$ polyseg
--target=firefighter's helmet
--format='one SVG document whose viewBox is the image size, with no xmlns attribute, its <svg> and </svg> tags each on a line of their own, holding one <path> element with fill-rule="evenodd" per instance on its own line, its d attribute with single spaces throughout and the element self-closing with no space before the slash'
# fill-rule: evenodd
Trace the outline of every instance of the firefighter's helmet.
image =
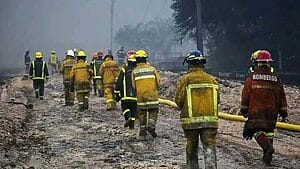
<svg viewBox="0 0 300 169">
<path fill-rule="evenodd" d="M 102 51 L 98 51 L 97 54 L 98 57 L 101 58 L 102 58 L 104 54 L 103 53 Z"/>
<path fill-rule="evenodd" d="M 261 50 L 257 50 L 255 51 L 251 54 L 251 58 L 249 58 L 253 61 L 255 61 L 257 59 L 258 55 Z"/>
<path fill-rule="evenodd" d="M 38 51 L 35 53 L 35 58 L 38 59 L 38 58 L 42 58 L 43 56 L 42 52 Z"/>
<path fill-rule="evenodd" d="M 86 57 L 86 55 L 84 51 L 82 50 L 80 50 L 77 55 L 77 57 Z"/>
<path fill-rule="evenodd" d="M 147 58 L 148 57 L 147 53 L 143 50 L 137 50 L 135 56 L 137 58 Z"/>
<path fill-rule="evenodd" d="M 207 63 L 206 62 L 206 60 L 203 55 L 199 50 L 191 50 L 193 51 L 188 52 L 184 60 L 183 64 L 186 63 L 184 62 L 191 63 L 195 61 L 199 61 L 203 64 Z"/>
<path fill-rule="evenodd" d="M 92 54 L 92 58 L 95 59 L 98 57 L 97 52 L 95 52 Z"/>
<path fill-rule="evenodd" d="M 257 62 L 268 62 L 273 61 L 273 58 L 272 60 L 271 55 L 269 51 L 265 50 L 262 50 L 258 52 L 258 55 L 256 59 Z"/>
<path fill-rule="evenodd" d="M 74 57 L 74 51 L 72 50 L 67 50 L 67 51 L 66 55 L 69 56 Z"/>
<path fill-rule="evenodd" d="M 131 62 L 135 62 L 136 61 L 135 56 L 135 54 L 132 54 L 128 56 L 127 61 Z"/>
<path fill-rule="evenodd" d="M 135 56 L 136 52 L 135 50 L 128 50 L 127 52 L 127 56 L 129 56 L 133 54 L 134 54 Z"/>
<path fill-rule="evenodd" d="M 108 54 L 104 56 L 104 60 L 107 60 L 105 59 L 109 58 L 113 59 L 113 55 L 109 54 Z"/>
</svg>

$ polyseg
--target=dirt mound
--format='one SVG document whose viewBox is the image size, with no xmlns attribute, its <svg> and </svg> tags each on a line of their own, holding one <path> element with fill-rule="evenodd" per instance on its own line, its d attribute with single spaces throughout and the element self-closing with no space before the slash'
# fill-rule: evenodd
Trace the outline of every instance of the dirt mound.
<svg viewBox="0 0 300 169">
<path fill-rule="evenodd" d="M 17 143 L 18 139 L 22 138 L 24 133 L 25 128 L 24 128 L 26 121 L 28 118 L 28 112 L 26 106 L 28 101 L 26 95 L 33 91 L 29 80 L 24 80 L 23 81 L 21 77 L 17 77 L 10 80 L 10 82 L 6 84 L 7 86 L 7 100 L 0 103 L 0 149 L 7 148 Z"/>
</svg>

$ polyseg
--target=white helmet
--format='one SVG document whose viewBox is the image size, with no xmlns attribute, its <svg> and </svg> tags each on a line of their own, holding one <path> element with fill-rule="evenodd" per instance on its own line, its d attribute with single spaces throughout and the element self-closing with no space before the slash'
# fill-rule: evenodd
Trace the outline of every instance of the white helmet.
<svg viewBox="0 0 300 169">
<path fill-rule="evenodd" d="M 67 50 L 67 51 L 66 55 L 69 56 L 75 57 L 74 56 L 74 51 L 72 50 Z"/>
</svg>

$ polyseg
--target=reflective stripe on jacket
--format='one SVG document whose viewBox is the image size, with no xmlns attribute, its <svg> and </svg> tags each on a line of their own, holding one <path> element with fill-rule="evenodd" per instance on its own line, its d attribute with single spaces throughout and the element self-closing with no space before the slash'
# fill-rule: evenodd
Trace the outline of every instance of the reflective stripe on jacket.
<svg viewBox="0 0 300 169">
<path fill-rule="evenodd" d="M 179 108 L 182 110 L 181 115 L 181 123 L 184 129 L 212 128 L 218 128 L 218 101 L 219 97 L 218 90 L 218 85 L 215 79 L 210 75 L 206 73 L 200 68 L 190 68 L 188 73 L 184 75 L 179 79 L 177 83 L 176 96 L 175 100 Z"/>
<path fill-rule="evenodd" d="M 100 79 L 101 78 L 100 74 L 99 70 L 100 72 L 100 67 L 103 61 L 100 59 L 95 59 L 97 60 L 93 60 L 91 63 L 91 66 L 93 70 L 93 79 Z"/>
<path fill-rule="evenodd" d="M 132 85 L 131 72 L 132 74 L 133 67 L 128 67 L 128 66 L 126 67 L 121 69 L 121 71 L 117 79 L 115 93 L 120 93 L 121 99 L 123 101 L 137 101 L 136 94 L 136 93 Z"/>
<path fill-rule="evenodd" d="M 49 78 L 49 75 L 46 63 L 41 59 L 36 59 L 36 60 L 31 62 L 30 71 L 29 69 L 29 74 L 30 78 L 34 79 L 32 80 L 38 79 L 42 79 Z"/>
<path fill-rule="evenodd" d="M 136 90 L 137 100 L 137 104 L 140 109 L 157 108 L 159 104 L 158 98 L 159 98 L 158 92 L 157 89 L 160 82 L 160 78 L 158 73 L 156 69 L 150 65 L 145 63 L 138 63 L 136 69 L 135 67 L 132 73 L 132 82 L 133 86 Z"/>
</svg>

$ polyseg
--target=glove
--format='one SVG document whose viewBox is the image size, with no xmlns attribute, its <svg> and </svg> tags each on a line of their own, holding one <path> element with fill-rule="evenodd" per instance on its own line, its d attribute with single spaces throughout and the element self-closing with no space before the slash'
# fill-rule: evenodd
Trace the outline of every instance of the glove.
<svg viewBox="0 0 300 169">
<path fill-rule="evenodd" d="M 240 109 L 240 113 L 243 117 L 248 118 L 248 110 L 246 109 Z"/>
<path fill-rule="evenodd" d="M 245 123 L 243 130 L 243 138 L 245 138 L 247 140 L 251 140 L 253 138 L 254 132 L 253 130 L 249 129 L 249 125 L 248 122 L 249 124 L 248 119 Z"/>
</svg>

